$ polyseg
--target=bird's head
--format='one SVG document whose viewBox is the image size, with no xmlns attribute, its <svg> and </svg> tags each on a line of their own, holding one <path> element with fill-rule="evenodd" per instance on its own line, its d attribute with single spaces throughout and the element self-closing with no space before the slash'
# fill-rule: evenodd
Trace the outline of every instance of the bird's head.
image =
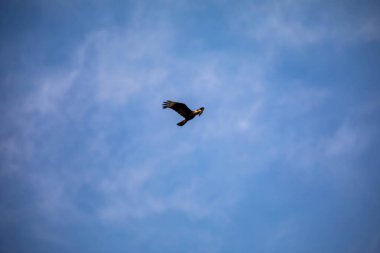
<svg viewBox="0 0 380 253">
<path fill-rule="evenodd" d="M 202 107 L 197 110 L 199 111 L 198 116 L 199 116 L 203 113 L 204 109 L 204 107 Z"/>
</svg>

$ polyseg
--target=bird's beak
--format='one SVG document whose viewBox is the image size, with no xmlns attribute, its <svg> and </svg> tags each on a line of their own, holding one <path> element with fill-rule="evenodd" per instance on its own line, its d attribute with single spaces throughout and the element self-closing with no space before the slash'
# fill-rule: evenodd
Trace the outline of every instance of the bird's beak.
<svg viewBox="0 0 380 253">
<path fill-rule="evenodd" d="M 201 116 L 202 112 L 203 114 L 204 108 L 201 108 L 200 110 L 200 114 L 199 112 L 198 116 Z"/>
</svg>

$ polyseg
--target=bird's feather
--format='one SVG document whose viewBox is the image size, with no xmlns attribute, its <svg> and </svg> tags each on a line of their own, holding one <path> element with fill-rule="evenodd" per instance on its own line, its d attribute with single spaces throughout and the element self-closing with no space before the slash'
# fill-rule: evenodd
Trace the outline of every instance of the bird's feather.
<svg viewBox="0 0 380 253">
<path fill-rule="evenodd" d="M 168 100 L 163 103 L 163 109 L 170 108 L 172 109 L 185 118 L 187 118 L 191 115 L 192 111 L 192 110 L 189 109 L 185 104 Z"/>
</svg>

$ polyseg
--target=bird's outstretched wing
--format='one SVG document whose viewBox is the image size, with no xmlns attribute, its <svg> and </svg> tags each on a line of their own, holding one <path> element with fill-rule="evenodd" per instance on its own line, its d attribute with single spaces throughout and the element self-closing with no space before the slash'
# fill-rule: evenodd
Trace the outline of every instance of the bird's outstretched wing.
<svg viewBox="0 0 380 253">
<path fill-rule="evenodd" d="M 193 112 L 185 105 L 185 104 L 172 101 L 168 100 L 163 103 L 163 109 L 170 108 L 177 112 L 178 113 L 182 116 L 186 118 Z"/>
</svg>

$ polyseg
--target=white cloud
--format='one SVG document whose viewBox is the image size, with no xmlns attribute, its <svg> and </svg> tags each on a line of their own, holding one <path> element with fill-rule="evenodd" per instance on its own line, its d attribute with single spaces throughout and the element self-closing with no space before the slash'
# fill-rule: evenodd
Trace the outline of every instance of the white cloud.
<svg viewBox="0 0 380 253">
<path fill-rule="evenodd" d="M 26 108 L 26 112 L 37 112 L 42 114 L 53 113 L 57 113 L 57 108 L 66 94 L 72 86 L 75 79 L 78 75 L 78 71 L 72 70 L 67 73 L 63 73 L 56 76 L 50 76 L 46 77 L 41 81 L 36 81 L 42 84 L 35 83 L 37 87 L 35 92 L 31 95 L 24 105 Z"/>
<path fill-rule="evenodd" d="M 95 58 L 88 65 L 88 70 L 92 73 L 88 81 L 91 82 L 96 90 L 96 97 L 102 102 L 121 104 L 125 104 L 130 98 L 140 92 L 147 92 L 150 88 L 158 85 L 165 79 L 167 74 L 166 67 L 166 58 L 165 53 L 168 42 L 168 28 L 160 28 L 138 31 L 132 28 L 126 31 L 104 31 L 89 36 L 92 38 L 85 42 L 89 58 Z"/>
<path fill-rule="evenodd" d="M 278 95 L 270 94 L 268 76 L 277 56 L 270 50 L 256 53 L 255 58 L 243 60 L 223 52 L 215 53 L 196 52 L 190 56 L 178 55 L 172 46 L 176 44 L 175 29 L 165 22 L 146 25 L 137 14 L 134 25 L 126 29 L 109 29 L 90 33 L 80 44 L 74 54 L 71 66 L 48 74 L 35 81 L 37 88 L 28 98 L 24 108 L 24 115 L 37 112 L 47 117 L 46 122 L 57 120 L 57 115 L 63 122 L 77 114 L 81 125 L 91 124 L 90 130 L 95 132 L 85 147 L 91 159 L 107 165 L 99 168 L 88 168 L 88 172 L 76 171 L 76 175 L 96 189 L 96 196 L 102 200 L 94 209 L 93 213 L 81 209 L 72 196 L 80 194 L 80 184 L 67 175 L 61 178 L 58 174 L 45 174 L 47 169 L 24 175 L 30 177 L 37 196 L 40 212 L 52 219 L 58 219 L 62 213 L 68 213 L 73 217 L 88 217 L 112 224 L 144 219 L 172 211 L 180 213 L 191 219 L 226 221 L 230 209 L 235 207 L 244 193 L 244 181 L 248 173 L 263 170 L 262 161 L 283 158 L 296 167 L 313 168 L 319 161 L 361 152 L 366 142 L 361 135 L 361 131 L 348 124 L 339 128 L 330 140 L 316 140 L 315 136 L 297 137 L 297 125 L 289 137 L 279 132 L 280 121 L 267 112 L 276 107 L 299 116 L 305 115 L 321 105 L 329 95 L 328 90 L 305 88 L 308 84 L 300 82 L 297 88 Z M 291 7 L 280 4 L 274 8 L 270 5 L 257 9 L 261 16 L 256 20 L 250 9 L 237 16 L 237 26 L 243 23 L 244 33 L 261 43 L 277 50 L 282 46 L 299 46 L 317 43 L 330 38 L 334 32 L 318 25 L 311 28 L 296 18 L 289 18 L 286 11 Z M 193 104 L 206 103 L 206 110 L 196 125 L 186 128 L 187 136 L 183 138 L 175 129 L 165 130 L 159 121 L 170 112 L 157 116 L 162 99 L 187 98 Z M 187 159 L 202 146 L 222 146 L 226 151 L 215 150 L 212 158 L 203 158 L 211 163 L 204 172 L 178 171 L 182 166 L 194 162 Z M 41 152 L 36 138 L 56 130 L 46 127 L 40 127 L 42 119 L 35 117 L 22 144 L 32 143 L 33 152 Z M 129 129 L 133 135 L 125 137 L 128 133 L 122 133 L 113 138 L 110 121 L 121 122 L 136 120 L 139 124 L 138 130 Z M 255 147 L 267 146 L 254 158 L 251 150 L 239 151 L 227 146 L 235 141 L 244 141 Z M 15 142 L 2 143 L 2 148 L 9 154 L 15 153 Z M 69 92 L 79 87 L 82 100 L 69 99 Z M 125 118 L 113 118 L 108 115 L 125 107 Z M 281 240 L 289 234 L 286 224 L 275 237 Z M 141 101 L 136 112 L 128 111 L 132 100 Z M 232 168 L 218 168 L 219 160 L 228 162 Z M 61 109 L 70 106 L 75 107 L 66 114 L 61 114 Z M 373 33 L 371 21 L 366 29 L 365 33 Z M 164 185 L 168 179 L 176 181 L 170 186 Z M 109 140 L 121 137 L 116 145 Z M 172 155 L 168 158 L 166 151 L 160 149 L 169 149 Z M 131 114 L 145 117 L 130 119 Z M 38 130 L 39 135 L 33 135 L 33 130 Z M 83 108 L 92 108 L 82 114 Z M 142 153 L 147 157 L 138 157 Z M 119 128 L 126 126 L 120 123 Z"/>
<path fill-rule="evenodd" d="M 221 188 L 216 188 L 215 182 L 212 187 L 209 186 L 214 179 L 215 170 L 211 168 L 202 176 L 186 171 L 187 167 L 183 167 L 177 166 L 173 167 L 169 164 L 173 163 L 183 164 L 185 157 L 190 155 L 187 150 L 182 156 L 183 149 L 178 149 L 170 152 L 172 157 L 170 163 L 162 161 L 159 155 L 154 155 L 149 163 L 141 167 L 131 167 L 123 169 L 117 169 L 110 173 L 105 179 L 101 180 L 98 187 L 105 204 L 98 207 L 97 212 L 98 217 L 103 221 L 110 224 L 154 217 L 169 211 L 179 212 L 189 218 L 194 219 L 201 219 L 225 221 L 227 210 L 232 207 L 240 196 L 239 190 L 235 188 L 237 183 L 238 177 L 231 178 L 227 180 L 223 180 L 226 184 Z M 161 168 L 164 165 L 165 169 Z"/>
<path fill-rule="evenodd" d="M 365 128 L 355 128 L 345 123 L 340 127 L 326 144 L 325 152 L 328 157 L 334 157 L 343 155 L 347 155 L 351 156 L 355 155 L 360 154 L 365 147 L 368 142 L 368 131 L 365 130 Z"/>
<path fill-rule="evenodd" d="M 345 15 L 336 10 L 337 6 L 333 6 L 299 1 L 282 1 L 276 2 L 254 3 L 242 10 L 239 9 L 239 14 L 236 19 L 231 19 L 231 26 L 234 31 L 252 38 L 256 42 L 268 49 L 277 50 L 283 50 L 283 47 L 289 47 L 301 49 L 305 46 L 313 45 L 326 42 L 338 45 L 340 46 L 370 41 L 379 42 L 380 34 L 375 28 L 379 26 L 379 19 L 371 13 L 366 12 L 365 14 L 358 12 L 354 16 Z M 352 8 L 352 6 L 345 6 L 345 8 Z"/>
</svg>

